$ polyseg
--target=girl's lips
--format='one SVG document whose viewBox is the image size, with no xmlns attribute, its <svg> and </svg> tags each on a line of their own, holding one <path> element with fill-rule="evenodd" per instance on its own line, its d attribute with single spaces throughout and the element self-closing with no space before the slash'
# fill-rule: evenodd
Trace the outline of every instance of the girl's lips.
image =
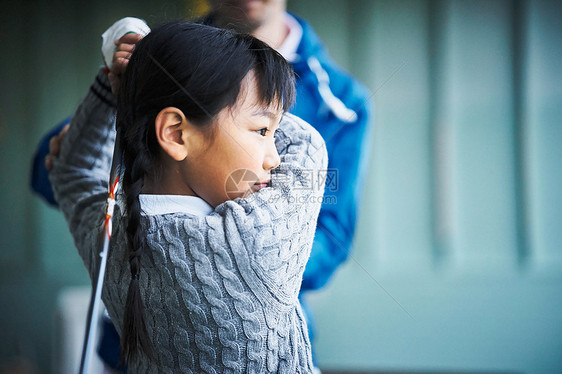
<svg viewBox="0 0 562 374">
<path fill-rule="evenodd" d="M 253 185 L 258 189 L 256 190 L 259 190 L 263 188 L 268 186 L 270 182 L 271 181 L 268 181 L 264 182 L 257 182 Z"/>
</svg>

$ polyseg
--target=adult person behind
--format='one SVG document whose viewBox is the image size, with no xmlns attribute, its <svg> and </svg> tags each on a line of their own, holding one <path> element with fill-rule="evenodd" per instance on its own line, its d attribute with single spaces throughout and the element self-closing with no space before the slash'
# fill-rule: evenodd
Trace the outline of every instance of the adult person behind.
<svg viewBox="0 0 562 374">
<path fill-rule="evenodd" d="M 323 175 L 311 175 L 311 183 L 317 183 L 319 178 L 326 178 L 325 198 L 318 220 L 318 225 L 310 257 L 304 273 L 300 297 L 307 319 L 311 341 L 314 337 L 314 326 L 311 313 L 305 301 L 306 292 L 323 288 L 340 264 L 346 260 L 350 252 L 356 224 L 357 214 L 369 152 L 369 113 L 369 99 L 367 90 L 333 61 L 317 35 L 309 24 L 297 16 L 286 11 L 286 0 L 239 1 L 227 0 L 209 0 L 211 11 L 198 22 L 249 33 L 271 45 L 290 62 L 297 76 L 297 100 L 290 112 L 302 118 L 316 128 L 325 139 L 329 158 L 328 169 Z M 32 178 L 32 187 L 49 201 L 54 202 L 43 161 L 48 149 L 47 145 L 52 136 L 58 133 L 68 121 L 64 121 L 44 137 L 35 159 Z M 48 168 L 57 152 L 60 136 L 51 140 L 53 151 L 45 160 Z"/>
</svg>

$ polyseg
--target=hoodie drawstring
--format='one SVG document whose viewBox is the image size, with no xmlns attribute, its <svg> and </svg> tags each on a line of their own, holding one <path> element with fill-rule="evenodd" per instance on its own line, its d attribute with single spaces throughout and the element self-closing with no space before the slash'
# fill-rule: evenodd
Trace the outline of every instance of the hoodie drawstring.
<svg viewBox="0 0 562 374">
<path fill-rule="evenodd" d="M 312 72 L 316 75 L 318 82 L 318 90 L 322 98 L 327 105 L 338 119 L 345 123 L 352 123 L 358 120 L 358 116 L 354 110 L 347 108 L 343 102 L 333 94 L 329 86 L 329 77 L 326 71 L 322 67 L 317 58 L 313 57 L 308 57 L 307 63 Z"/>
</svg>

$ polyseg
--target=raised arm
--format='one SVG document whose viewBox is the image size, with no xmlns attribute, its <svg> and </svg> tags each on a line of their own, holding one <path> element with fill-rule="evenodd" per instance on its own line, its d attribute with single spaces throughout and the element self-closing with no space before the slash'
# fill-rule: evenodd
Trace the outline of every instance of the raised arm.
<svg viewBox="0 0 562 374">
<path fill-rule="evenodd" d="M 273 179 L 273 187 L 263 189 L 247 198 L 228 201 L 216 208 L 216 212 L 224 221 L 224 234 L 246 281 L 258 298 L 266 302 L 273 301 L 276 306 L 281 309 L 293 307 L 297 297 L 305 265 L 309 257 L 324 189 L 324 181 L 322 174 L 327 164 L 327 155 L 323 139 L 315 129 L 299 118 L 289 114 L 284 116 L 276 136 L 276 143 L 281 159 L 281 163 Z"/>
<path fill-rule="evenodd" d="M 80 254 L 92 274 L 96 251 L 84 243 L 96 243 L 94 237 L 98 236 L 102 226 L 105 212 L 104 207 L 108 191 L 108 182 L 115 137 L 114 125 L 115 105 L 107 76 L 101 69 L 88 93 L 72 118 L 70 127 L 62 143 L 59 157 L 54 160 L 50 178 L 56 200 L 66 219 Z"/>
<path fill-rule="evenodd" d="M 117 92 L 121 81 L 121 77 L 126 68 L 131 54 L 135 46 L 150 30 L 143 20 L 128 17 L 118 21 L 105 31 L 102 37 L 103 41 L 102 46 L 102 52 L 105 64 L 109 71 L 108 74 L 109 81 L 113 92 Z M 42 197 L 50 204 L 57 207 L 58 205 L 55 199 L 49 178 L 49 173 L 52 168 L 53 161 L 58 156 L 61 142 L 65 135 L 63 129 L 67 128 L 70 122 L 71 118 L 69 117 L 57 125 L 44 135 L 39 144 L 34 156 L 32 165 L 30 182 L 32 190 Z M 120 37 L 117 41 L 113 40 Z"/>
</svg>

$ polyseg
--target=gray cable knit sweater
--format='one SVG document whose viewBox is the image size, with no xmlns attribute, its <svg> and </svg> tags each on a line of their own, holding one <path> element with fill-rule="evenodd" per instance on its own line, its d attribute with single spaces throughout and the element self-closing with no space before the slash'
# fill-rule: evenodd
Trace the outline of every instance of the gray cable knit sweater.
<svg viewBox="0 0 562 374">
<path fill-rule="evenodd" d="M 182 213 L 144 216 L 142 222 L 147 228 L 147 247 L 142 256 L 140 279 L 149 334 L 155 349 L 155 359 L 140 358 L 128 364 L 130 373 L 309 373 L 312 369 L 311 354 L 306 325 L 297 298 L 305 265 L 309 256 L 324 187 L 316 178 L 327 165 L 327 156 L 322 138 L 310 125 L 291 115 L 285 115 L 276 134 L 276 145 L 280 154 L 283 178 L 277 178 L 274 187 L 267 187 L 245 198 L 226 202 L 218 206 L 210 215 L 201 217 Z M 100 71 L 88 94 L 76 112 L 50 176 L 56 198 L 67 220 L 77 248 L 90 274 L 93 278 L 100 258 L 97 253 L 99 233 L 103 224 L 110 166 L 115 137 L 113 126 L 115 111 L 114 102 L 106 76 Z M 122 331 L 124 308 L 130 279 L 122 201 L 118 195 L 113 224 L 113 233 L 102 299 L 118 331 Z"/>
</svg>

